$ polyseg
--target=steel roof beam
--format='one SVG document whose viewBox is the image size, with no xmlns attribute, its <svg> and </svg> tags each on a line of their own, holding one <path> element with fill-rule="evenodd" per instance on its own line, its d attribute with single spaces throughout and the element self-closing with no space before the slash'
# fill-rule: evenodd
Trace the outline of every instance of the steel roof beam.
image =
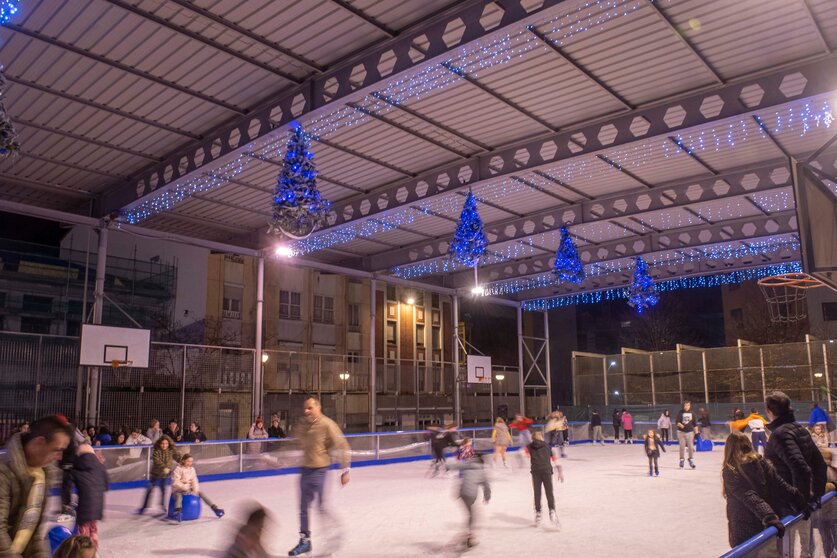
<svg viewBox="0 0 837 558">
<path fill-rule="evenodd" d="M 755 256 L 751 258 L 744 258 L 731 262 L 723 260 L 697 260 L 693 262 L 684 262 L 648 271 L 651 275 L 655 282 L 677 279 L 696 277 L 704 275 L 742 271 L 776 263 L 777 260 L 792 261 L 798 260 L 800 256 L 799 252 L 785 247 L 775 257 Z M 520 300 L 527 301 L 558 298 L 583 292 L 590 293 L 609 289 L 629 286 L 632 279 L 630 275 L 623 272 L 617 272 L 610 274 L 597 276 L 586 280 L 578 285 L 565 283 L 544 289 L 521 292 Z"/>
<path fill-rule="evenodd" d="M 108 172 L 85 167 L 68 162 L 55 160 L 28 152 L 24 151 L 22 151 L 16 156 L 33 159 L 38 161 L 52 164 L 88 173 L 95 174 L 109 178 L 119 178 L 119 175 Z"/>
<path fill-rule="evenodd" d="M 795 210 L 786 210 L 769 216 L 761 215 L 727 220 L 711 224 L 699 224 L 636 237 L 628 237 L 611 241 L 594 246 L 578 247 L 579 256 L 584 263 L 604 262 L 665 251 L 700 247 L 704 245 L 748 240 L 754 238 L 766 237 L 796 232 Z M 554 253 L 515 261 L 493 264 L 480 269 L 481 274 L 490 278 L 491 283 L 551 271 Z M 465 287 L 474 274 L 470 271 L 455 274 L 451 280 L 455 287 Z M 512 268 L 509 273 L 504 268 Z"/>
<path fill-rule="evenodd" d="M 334 103 L 360 99 L 365 94 L 370 94 L 379 83 L 417 67 L 440 63 L 448 55 L 465 45 L 486 37 L 500 34 L 510 25 L 531 23 L 568 0 L 543 0 L 540 6 L 526 10 L 527 0 L 502 0 L 503 11 L 497 26 L 487 31 L 480 22 L 484 8 L 494 0 L 472 0 L 458 3 L 440 13 L 432 14 L 415 27 L 353 55 L 329 69 L 317 68 L 321 73 L 310 78 L 302 85 L 281 93 L 243 117 L 215 129 L 200 142 L 189 145 L 170 154 L 165 162 L 145 169 L 130 180 L 113 184 L 102 198 L 97 209 L 99 214 L 106 215 L 136 203 L 147 195 L 157 193 L 177 183 L 204 167 L 210 169 L 227 161 L 237 151 L 258 139 L 276 133 L 277 126 L 284 126 L 308 113 L 315 111 L 320 114 Z M 187 0 L 171 0 L 177 4 L 264 44 L 265 39 Z M 455 40 L 444 36 L 445 29 L 451 24 L 465 26 L 462 35 Z M 411 57 L 414 40 L 426 45 L 423 57 L 415 60 Z M 383 60 L 394 59 L 391 75 L 384 77 L 378 68 Z M 352 83 L 351 76 L 359 66 L 365 70 L 362 80 Z M 217 142 L 222 147 L 213 154 L 212 145 Z M 151 177 L 156 175 L 156 189 L 151 188 Z M 282 116 L 272 121 L 271 116 L 280 112 Z M 167 177 L 166 169 L 169 164 L 173 170 Z M 282 48 L 268 41 L 270 48 Z M 299 110 L 297 104 L 301 99 L 304 106 Z M 237 135 L 236 141 L 231 141 L 234 130 Z M 186 162 L 184 170 L 180 170 L 182 160 Z M 326 94 L 327 83 L 331 93 Z M 333 92 L 331 82 L 336 82 Z"/>
<path fill-rule="evenodd" d="M 832 52 L 822 28 L 819 22 L 813 14 L 809 6 L 808 0 L 801 0 L 802 7 L 811 22 L 817 31 L 817 36 L 824 53 L 829 54 Z"/>
<path fill-rule="evenodd" d="M 790 153 L 778 140 L 770 131 L 758 115 L 753 115 L 754 120 L 764 134 L 769 138 L 776 148 L 780 150 L 784 155 L 790 159 L 792 156 Z"/>
<path fill-rule="evenodd" d="M 300 84 L 303 80 L 258 60 L 244 54 L 239 51 L 217 42 L 182 26 L 173 23 L 155 14 L 148 12 L 122 0 L 106 0 L 110 3 L 120 8 L 168 29 L 202 43 L 212 48 L 278 76 L 295 84 Z"/>
<path fill-rule="evenodd" d="M 91 199 L 96 196 L 92 192 L 74 189 L 56 184 L 50 184 L 30 179 L 23 177 L 4 174 L 0 174 L 0 184 L 7 184 L 51 192 L 57 194 L 75 198 Z"/>
<path fill-rule="evenodd" d="M 395 37 L 399 33 L 365 13 L 364 11 L 357 8 L 347 1 L 341 0 L 329 0 L 333 3 L 347 11 L 371 25 L 391 38 Z"/>
<path fill-rule="evenodd" d="M 130 74 L 193 97 L 241 116 L 245 115 L 247 111 L 232 104 L 210 96 L 172 81 L 154 75 L 150 73 L 108 58 L 104 56 L 25 28 L 17 24 L 6 22 L 4 27 L 26 36 L 75 54 L 79 56 L 93 60 L 121 71 Z"/>
<path fill-rule="evenodd" d="M 686 179 L 659 185 L 650 190 L 636 190 L 616 193 L 573 204 L 562 204 L 518 218 L 508 219 L 484 225 L 490 244 L 506 242 L 557 230 L 562 224 L 569 223 L 575 225 L 592 223 L 616 218 L 640 215 L 657 210 L 688 206 L 690 204 L 743 195 L 753 192 L 745 184 L 745 176 L 755 174 L 761 187 L 788 186 L 791 178 L 779 184 L 774 184 L 770 174 L 778 168 L 788 169 L 788 162 L 783 160 L 756 165 L 748 166 L 715 176 Z M 371 269 L 380 270 L 436 258 L 445 254 L 449 234 L 437 238 L 430 242 L 417 243 L 395 251 L 388 251 L 370 256 Z M 700 195 L 688 191 L 693 184 L 700 187 Z M 411 251 L 424 256 L 418 259 L 411 258 Z M 725 184 L 725 188 L 716 188 L 719 182 Z"/>
<path fill-rule="evenodd" d="M 568 159 L 659 136 L 667 136 L 678 131 L 715 122 L 756 110 L 782 105 L 791 101 L 837 90 L 837 55 L 802 64 L 794 65 L 715 88 L 704 88 L 699 92 L 589 124 L 518 143 L 445 166 L 412 179 L 396 181 L 375 189 L 366 195 L 352 197 L 333 205 L 337 217 L 333 227 L 352 220 L 351 215 L 363 215 L 359 208 L 365 201 L 373 205 L 366 216 L 394 209 L 404 205 L 415 205 L 417 201 L 447 194 L 452 190 L 470 187 L 529 170 L 549 171 L 549 167 Z M 786 97 L 780 88 L 783 78 L 797 73 L 802 74 L 808 81 L 797 96 Z M 746 108 L 740 100 L 743 88 L 756 84 L 765 92 L 757 106 Z M 718 115 L 706 116 L 699 111 L 703 102 L 717 96 L 724 105 Z M 681 124 L 671 126 L 665 122 L 667 111 L 676 107 L 682 108 L 686 114 Z M 635 119 L 642 119 L 650 125 L 645 135 L 636 136 L 630 129 Z M 615 127 L 616 135 L 610 143 L 604 144 L 598 138 L 606 127 Z M 514 159 L 519 150 L 528 150 L 528 161 L 524 164 Z M 573 144 L 573 150 L 569 145 L 578 134 L 583 134 L 586 140 L 582 145 Z M 403 203 L 396 200 L 396 194 L 402 187 L 408 191 Z M 460 171 L 470 170 L 470 179 L 460 178 Z M 420 182 L 428 186 L 421 196 L 417 191 Z M 444 184 L 437 183 L 440 173 L 448 178 Z M 386 199 L 387 203 L 378 205 L 378 199 Z"/>
</svg>

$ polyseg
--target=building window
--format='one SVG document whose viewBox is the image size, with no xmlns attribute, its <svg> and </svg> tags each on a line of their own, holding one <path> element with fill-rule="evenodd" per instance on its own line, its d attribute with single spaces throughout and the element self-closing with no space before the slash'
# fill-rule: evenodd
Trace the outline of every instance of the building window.
<svg viewBox="0 0 837 558">
<path fill-rule="evenodd" d="M 243 296 L 243 289 L 241 286 L 229 285 L 224 285 L 223 310 L 223 317 L 231 319 L 240 319 L 241 315 L 241 303 Z"/>
<path fill-rule="evenodd" d="M 415 306 L 420 307 L 424 307 L 425 305 L 425 294 L 423 291 L 420 291 L 416 292 L 414 297 L 415 301 Z"/>
<path fill-rule="evenodd" d="M 741 328 L 744 323 L 743 310 L 739 308 L 730 310 L 730 314 L 731 318 L 736 327 Z"/>
<path fill-rule="evenodd" d="M 826 302 L 822 304 L 822 312 L 824 321 L 837 321 L 837 302 Z"/>
<path fill-rule="evenodd" d="M 416 325 L 416 343 L 417 347 L 425 347 L 425 326 L 421 324 Z"/>
<path fill-rule="evenodd" d="M 51 319 L 47 318 L 38 318 L 26 316 L 22 316 L 20 320 L 20 329 L 21 333 L 50 334 Z"/>
<path fill-rule="evenodd" d="M 396 322 L 392 321 L 387 321 L 386 337 L 387 343 L 394 344 L 396 343 L 396 333 L 397 335 L 396 326 Z"/>
<path fill-rule="evenodd" d="M 360 329 L 360 304 L 349 304 L 347 311 L 347 324 L 350 329 L 355 331 Z"/>
<path fill-rule="evenodd" d="M 360 357 L 359 352 L 355 351 L 348 351 L 347 354 L 347 363 L 352 364 L 358 364 L 360 361 Z"/>
<path fill-rule="evenodd" d="M 432 308 L 437 308 L 437 310 L 440 306 L 440 298 L 438 293 L 432 293 L 431 296 L 431 304 Z"/>
<path fill-rule="evenodd" d="M 44 313 L 52 313 L 52 299 L 53 298 L 33 295 L 25 294 L 23 296 L 23 304 L 22 308 L 24 311 Z"/>
<path fill-rule="evenodd" d="M 386 296 L 387 300 L 397 300 L 397 291 L 395 286 L 393 285 L 387 285 L 386 288 Z"/>
<path fill-rule="evenodd" d="M 334 298 L 316 295 L 314 298 L 314 322 L 331 324 L 334 323 Z"/>
<path fill-rule="evenodd" d="M 279 314 L 280 318 L 299 320 L 301 317 L 301 294 L 297 292 L 286 291 L 280 290 Z"/>
<path fill-rule="evenodd" d="M 432 327 L 432 350 L 440 350 L 442 345 L 441 340 L 441 327 Z"/>
</svg>

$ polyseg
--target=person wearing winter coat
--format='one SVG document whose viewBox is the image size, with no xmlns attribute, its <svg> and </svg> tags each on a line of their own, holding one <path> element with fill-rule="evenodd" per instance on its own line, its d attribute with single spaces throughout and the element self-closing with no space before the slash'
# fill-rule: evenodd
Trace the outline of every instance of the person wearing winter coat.
<svg viewBox="0 0 837 558">
<path fill-rule="evenodd" d="M 285 438 L 285 433 L 280 424 L 280 421 L 278 417 L 274 416 L 271 421 L 271 425 L 268 429 L 268 434 L 269 438 Z"/>
<path fill-rule="evenodd" d="M 98 531 L 96 522 L 103 519 L 104 501 L 104 494 L 109 488 L 109 479 L 106 467 L 95 454 L 92 447 L 86 444 L 81 444 L 78 448 L 77 456 L 74 466 L 74 478 L 78 493 L 78 506 L 76 510 L 76 523 L 79 535 L 90 537 L 93 542 L 94 546 L 98 548 Z"/>
<path fill-rule="evenodd" d="M 592 443 L 594 444 L 599 443 L 604 444 L 604 437 L 602 431 L 602 424 L 600 415 L 596 409 L 592 409 L 591 413 L 590 424 L 592 431 Z"/>
<path fill-rule="evenodd" d="M 59 522 L 69 521 L 73 519 L 72 494 L 74 482 L 73 475 L 73 466 L 76 459 L 76 452 L 79 445 L 85 443 L 85 436 L 79 429 L 70 424 L 70 428 L 73 433 L 68 446 L 64 451 L 61 459 L 58 464 L 62 474 L 61 491 L 61 497 L 62 511 L 58 518 Z"/>
<path fill-rule="evenodd" d="M 785 393 L 776 391 L 768 396 L 766 403 L 768 417 L 771 421 L 766 427 L 772 432 L 765 449 L 765 457 L 773 466 L 780 477 L 799 491 L 810 507 L 817 508 L 824 492 L 827 475 L 827 466 L 807 429 L 797 423 L 791 405 L 791 400 Z M 787 502 L 781 511 L 780 515 L 805 511 L 805 509 L 791 502 Z"/>
<path fill-rule="evenodd" d="M 813 426 L 811 433 L 811 437 L 815 444 L 819 448 L 828 448 L 829 444 L 827 434 L 824 429 L 823 425 L 818 423 Z"/>
<path fill-rule="evenodd" d="M 194 461 L 192 456 L 187 453 L 182 456 L 179 464 L 175 468 L 172 474 L 172 490 L 174 498 L 175 512 L 175 518 L 178 523 L 182 520 L 182 499 L 185 494 L 189 494 L 199 496 L 212 510 L 219 519 L 226 513 L 211 501 L 205 493 L 201 492 L 197 474 L 193 466 Z"/>
<path fill-rule="evenodd" d="M 730 430 L 735 431 L 742 432 L 749 427 L 751 431 L 751 441 L 754 449 L 758 454 L 759 446 L 766 447 L 767 441 L 766 425 L 768 421 L 754 408 L 752 408 L 749 415 L 744 417 L 742 412 L 742 418 L 735 420 L 730 423 Z"/>
<path fill-rule="evenodd" d="M 507 465 L 506 456 L 507 448 L 512 444 L 512 438 L 509 428 L 502 417 L 497 417 L 492 432 L 492 439 L 494 448 L 493 463 L 497 462 L 498 457 L 502 459 L 505 468 Z"/>
<path fill-rule="evenodd" d="M 669 410 L 665 409 L 657 421 L 658 428 L 660 431 L 661 442 L 669 442 L 671 435 L 671 418 Z"/>
<path fill-rule="evenodd" d="M 814 402 L 812 405 L 811 412 L 809 418 L 809 427 L 812 427 L 816 424 L 822 424 L 824 428 L 827 428 L 827 424 L 830 422 L 830 418 L 825 410 L 820 407 L 818 403 Z"/>
<path fill-rule="evenodd" d="M 163 433 L 160 427 L 160 421 L 156 419 L 151 420 L 150 425 L 146 432 L 146 436 L 150 441 L 151 445 L 152 444 L 156 443 L 163 434 Z"/>
<path fill-rule="evenodd" d="M 146 492 L 142 506 L 136 513 L 143 514 L 150 502 L 151 495 L 155 486 L 159 487 L 161 495 L 160 503 L 164 513 L 166 510 L 165 493 L 166 489 L 166 481 L 170 474 L 175 462 L 180 460 L 181 456 L 174 446 L 172 439 L 164 434 L 154 445 L 152 456 L 152 464 Z"/>
<path fill-rule="evenodd" d="M 484 503 L 489 503 L 491 496 L 491 489 L 485 469 L 484 458 L 483 454 L 477 452 L 471 459 L 448 465 L 447 470 L 460 470 L 460 482 L 458 496 L 466 509 L 467 515 L 467 532 L 464 543 L 467 548 L 476 546 L 477 541 L 474 535 L 475 514 L 473 508 L 479 495 L 480 488 L 482 487 Z"/>
<path fill-rule="evenodd" d="M 182 439 L 182 433 L 180 427 L 175 419 L 171 419 L 168 424 L 167 428 L 163 430 L 162 434 L 169 437 L 173 442 L 180 442 Z"/>
<path fill-rule="evenodd" d="M 622 409 L 621 416 L 620 418 L 622 427 L 624 431 L 624 443 L 631 443 L 633 438 L 633 418 L 629 411 Z"/>
<path fill-rule="evenodd" d="M 197 423 L 193 421 L 189 426 L 189 430 L 184 434 L 183 439 L 184 442 L 193 443 L 199 443 L 203 442 L 207 440 L 207 438 Z"/>
<path fill-rule="evenodd" d="M 554 523 L 558 521 L 555 509 L 555 502 L 552 479 L 553 471 L 550 448 L 544 441 L 541 432 L 536 432 L 533 436 L 533 440 L 528 446 L 531 459 L 530 471 L 532 476 L 534 494 L 535 516 L 535 525 L 539 524 L 542 518 L 541 495 L 541 489 L 545 490 L 550 521 Z"/>
<path fill-rule="evenodd" d="M 518 431 L 520 446 L 524 448 L 524 451 L 528 453 L 528 446 L 531 442 L 532 438 L 532 434 L 530 428 L 534 421 L 519 414 L 517 414 L 513 422 L 509 424 L 510 428 Z"/>
<path fill-rule="evenodd" d="M 711 440 L 711 422 L 709 412 L 704 408 L 700 408 L 699 411 L 698 424 L 700 435 L 702 440 Z"/>
<path fill-rule="evenodd" d="M 688 449 L 688 456 L 689 464 L 692 469 L 696 468 L 694 461 L 694 437 L 698 430 L 696 413 L 691 409 L 691 402 L 687 400 L 684 403 L 676 418 L 677 431 L 679 450 L 679 467 L 684 469 L 684 458 L 685 450 Z"/>
<path fill-rule="evenodd" d="M 263 419 L 261 415 L 259 415 L 249 429 L 247 439 L 267 439 L 269 436 L 268 432 L 264 425 Z"/>
<path fill-rule="evenodd" d="M 660 452 L 666 452 L 665 446 L 661 438 L 650 428 L 644 436 L 644 446 L 645 452 L 648 458 L 649 468 L 649 476 L 659 476 L 658 460 L 660 456 Z"/>
<path fill-rule="evenodd" d="M 784 509 L 789 507 L 798 508 L 804 506 L 805 500 L 800 492 L 781 477 L 769 461 L 758 455 L 746 435 L 734 430 L 728 437 L 725 444 L 722 471 L 722 488 L 726 503 L 729 543 L 731 547 L 735 547 L 771 526 L 777 529 L 779 538 L 784 535 L 784 527 L 780 520 Z"/>
<path fill-rule="evenodd" d="M 554 455 L 556 452 L 555 447 L 559 451 L 561 457 L 565 457 L 565 451 L 564 447 L 568 439 L 568 423 L 562 411 L 556 411 L 551 414 L 549 419 L 545 427 L 545 431 L 549 441 L 549 445 L 552 449 Z"/>
<path fill-rule="evenodd" d="M 16 558 L 50 558 L 50 545 L 38 534 L 46 510 L 49 487 L 52 483 L 53 464 L 70 443 L 71 432 L 66 418 L 53 415 L 36 420 L 31 424 L 28 432 L 14 434 L 5 445 L 6 453 L 0 454 L 0 529 L 0 556 L 10 556 Z"/>
<path fill-rule="evenodd" d="M 262 506 L 258 506 L 254 510 L 250 512 L 246 521 L 240 528 L 236 534 L 234 542 L 223 557 L 225 558 L 269 558 L 262 541 L 263 534 L 268 518 L 267 511 Z"/>
<path fill-rule="evenodd" d="M 432 465 L 434 478 L 438 474 L 445 463 L 445 457 L 444 452 L 448 447 L 458 447 L 458 440 L 456 432 L 456 425 L 453 423 L 447 423 L 443 429 L 437 426 L 429 427 L 431 448 L 433 452 L 434 457 Z"/>
<path fill-rule="evenodd" d="M 622 423 L 621 418 L 621 411 L 615 408 L 612 415 L 612 424 L 614 431 L 614 443 L 618 443 L 620 438 L 619 437 L 619 432 Z"/>
<path fill-rule="evenodd" d="M 152 445 L 154 442 L 149 438 L 141 434 L 140 428 L 134 428 L 125 442 L 124 446 L 148 445 Z"/>
</svg>

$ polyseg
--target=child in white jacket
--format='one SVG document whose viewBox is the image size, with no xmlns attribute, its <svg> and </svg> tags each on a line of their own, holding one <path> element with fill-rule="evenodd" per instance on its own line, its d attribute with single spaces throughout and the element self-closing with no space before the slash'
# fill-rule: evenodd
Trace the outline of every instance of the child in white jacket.
<svg viewBox="0 0 837 558">
<path fill-rule="evenodd" d="M 174 470 L 171 477 L 173 494 L 175 499 L 175 517 L 179 523 L 182 519 L 182 499 L 184 494 L 191 494 L 199 496 L 205 502 L 209 505 L 219 519 L 224 515 L 224 510 L 212 503 L 207 496 L 199 491 L 199 483 L 197 475 L 193 465 L 193 457 L 187 453 L 181 459 L 180 463 Z"/>
</svg>

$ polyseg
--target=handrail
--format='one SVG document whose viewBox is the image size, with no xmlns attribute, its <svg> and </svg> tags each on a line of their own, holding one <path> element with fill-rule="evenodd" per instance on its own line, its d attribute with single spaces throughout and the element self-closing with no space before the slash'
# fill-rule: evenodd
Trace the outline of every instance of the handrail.
<svg viewBox="0 0 837 558">
<path fill-rule="evenodd" d="M 771 526 L 725 553 L 719 558 L 745 558 L 751 552 L 756 550 L 767 542 L 774 539 L 778 536 L 778 528 Z M 786 529 L 797 523 L 803 519 L 803 514 L 799 514 L 786 516 L 781 520 Z M 833 491 L 824 495 L 820 501 L 821 506 L 825 505 L 828 501 L 837 497 L 837 492 Z"/>
</svg>

